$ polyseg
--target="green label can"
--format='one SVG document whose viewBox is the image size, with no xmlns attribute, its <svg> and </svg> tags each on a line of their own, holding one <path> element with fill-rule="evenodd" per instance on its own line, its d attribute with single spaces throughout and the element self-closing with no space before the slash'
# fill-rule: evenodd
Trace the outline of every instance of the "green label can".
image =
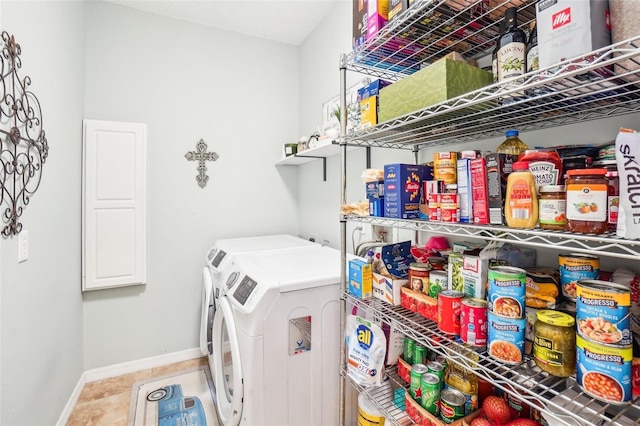
<svg viewBox="0 0 640 426">
<path fill-rule="evenodd" d="M 405 336 L 404 338 L 403 353 L 403 358 L 407 363 L 412 364 L 413 364 L 414 351 L 415 344 L 414 340 L 410 338 Z"/>
<path fill-rule="evenodd" d="M 422 375 L 420 388 L 421 392 L 421 406 L 434 415 L 437 416 L 439 411 L 439 402 L 441 387 L 441 381 L 439 377 L 432 373 L 426 373 Z"/>
<path fill-rule="evenodd" d="M 441 363 L 437 361 L 432 361 L 427 364 L 427 368 L 429 373 L 432 373 L 439 377 L 441 384 L 444 383 L 445 370 L 445 366 Z"/>
<path fill-rule="evenodd" d="M 441 391 L 440 402 L 440 417 L 444 423 L 449 424 L 465 416 L 465 396 L 459 391 L 452 389 L 445 389 Z"/>
<path fill-rule="evenodd" d="M 416 342 L 414 348 L 413 364 L 424 364 L 426 365 L 428 361 L 428 348 Z"/>
<path fill-rule="evenodd" d="M 422 375 L 428 372 L 426 365 L 422 364 L 414 364 L 411 369 L 410 378 L 410 386 L 409 391 L 414 400 L 421 401 L 421 390 L 420 388 L 422 379 Z"/>
</svg>

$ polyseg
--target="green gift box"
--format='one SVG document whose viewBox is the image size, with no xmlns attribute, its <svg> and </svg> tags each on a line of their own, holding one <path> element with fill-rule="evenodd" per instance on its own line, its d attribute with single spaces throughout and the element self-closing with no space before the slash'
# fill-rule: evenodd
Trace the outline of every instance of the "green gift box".
<svg viewBox="0 0 640 426">
<path fill-rule="evenodd" d="M 492 73 L 467 64 L 463 62 L 444 58 L 421 70 L 394 83 L 380 90 L 379 95 L 379 103 L 378 118 L 379 122 L 383 122 L 473 91 L 492 83 L 493 77 Z"/>
</svg>

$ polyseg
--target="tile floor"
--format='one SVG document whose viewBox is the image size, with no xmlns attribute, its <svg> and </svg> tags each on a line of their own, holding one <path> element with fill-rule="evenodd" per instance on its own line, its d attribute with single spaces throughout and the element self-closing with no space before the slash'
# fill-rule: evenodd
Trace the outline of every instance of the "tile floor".
<svg viewBox="0 0 640 426">
<path fill-rule="evenodd" d="M 133 385 L 138 382 L 156 377 L 160 377 L 176 371 L 207 365 L 207 357 L 195 359 L 140 371 L 120 376 L 92 382 L 86 383 L 66 426 L 110 426 L 127 425 L 130 407 Z"/>
</svg>

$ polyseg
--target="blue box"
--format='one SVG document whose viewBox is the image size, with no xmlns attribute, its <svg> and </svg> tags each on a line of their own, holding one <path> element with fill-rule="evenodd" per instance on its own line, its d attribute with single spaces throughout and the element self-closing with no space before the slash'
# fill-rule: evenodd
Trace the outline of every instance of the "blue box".
<svg viewBox="0 0 640 426">
<path fill-rule="evenodd" d="M 358 100 L 363 100 L 368 98 L 374 96 L 378 95 L 380 90 L 381 89 L 387 86 L 392 83 L 382 80 L 378 79 L 373 81 L 364 87 L 358 90 Z"/>
<path fill-rule="evenodd" d="M 366 198 L 370 200 L 373 199 L 382 198 L 384 195 L 384 180 L 380 181 L 368 182 L 364 185 L 366 185 Z"/>
<path fill-rule="evenodd" d="M 369 198 L 369 215 L 375 217 L 384 217 L 384 197 L 379 197 L 381 198 Z"/>
<path fill-rule="evenodd" d="M 390 164 L 384 166 L 384 217 L 403 219 L 413 219 L 419 217 L 419 210 L 421 183 L 426 178 L 428 171 L 427 167 L 422 165 L 402 164 Z"/>
<path fill-rule="evenodd" d="M 372 265 L 369 263 L 361 259 L 354 259 L 349 261 L 349 293 L 363 300 L 368 299 L 372 297 Z"/>
</svg>

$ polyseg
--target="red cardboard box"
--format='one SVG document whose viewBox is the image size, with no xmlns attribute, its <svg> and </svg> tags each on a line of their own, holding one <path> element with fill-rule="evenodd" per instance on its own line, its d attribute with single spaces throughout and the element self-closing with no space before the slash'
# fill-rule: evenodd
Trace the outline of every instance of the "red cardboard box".
<svg viewBox="0 0 640 426">
<path fill-rule="evenodd" d="M 489 224 L 488 192 L 487 185 L 487 172 L 486 161 L 484 157 L 470 160 L 472 201 L 473 221 L 474 224 Z"/>
</svg>

